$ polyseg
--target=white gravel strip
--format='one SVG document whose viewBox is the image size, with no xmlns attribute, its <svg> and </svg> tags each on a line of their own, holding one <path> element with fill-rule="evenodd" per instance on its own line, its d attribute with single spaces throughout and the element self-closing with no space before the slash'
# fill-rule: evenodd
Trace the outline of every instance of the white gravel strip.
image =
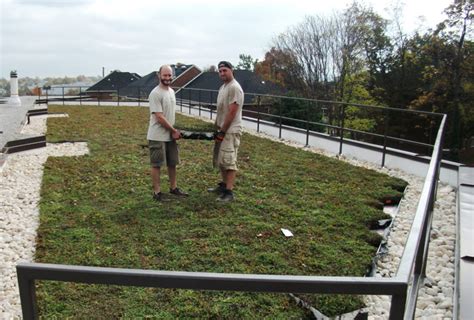
<svg viewBox="0 0 474 320">
<path fill-rule="evenodd" d="M 45 148 L 10 155 L 0 172 L 0 236 L 0 319 L 20 318 L 21 312 L 17 284 L 15 266 L 19 261 L 32 261 L 34 256 L 36 231 L 38 224 L 38 210 L 39 194 L 42 177 L 43 166 L 48 156 L 74 156 L 88 154 L 88 149 L 86 143 L 67 143 L 55 145 L 48 144 Z M 454 188 L 440 184 L 435 209 L 427 269 L 428 280 L 420 290 L 416 316 L 417 319 L 452 319 L 454 275 L 455 218 L 456 196 Z M 417 205 L 424 180 L 396 169 L 381 168 L 376 165 L 338 156 L 340 160 L 371 169 L 406 180 L 409 184 L 389 236 L 388 243 L 389 253 L 379 260 L 377 276 L 382 277 L 392 276 L 396 271 Z M 366 296 L 369 319 L 387 319 L 390 306 L 390 298 L 386 296 Z M 31 117 L 31 124 L 24 127 L 25 133 L 45 134 L 45 116 Z M 251 131 L 246 132 L 301 148 L 300 145 Z M 304 149 L 331 157 L 336 157 L 324 151 L 314 148 Z"/>
<path fill-rule="evenodd" d="M 13 319 L 21 317 L 21 309 L 15 267 L 18 262 L 22 261 L 33 262 L 35 249 L 37 228 L 39 223 L 39 212 L 38 205 L 40 197 L 40 190 L 44 164 L 49 156 L 79 156 L 89 153 L 86 142 L 76 143 L 47 144 L 46 148 L 42 148 L 8 155 L 6 162 L 0 169 L 0 304 L 0 319 Z M 46 116 L 35 116 L 31 118 L 31 123 L 23 128 L 22 133 L 44 135 L 46 127 Z"/>
</svg>

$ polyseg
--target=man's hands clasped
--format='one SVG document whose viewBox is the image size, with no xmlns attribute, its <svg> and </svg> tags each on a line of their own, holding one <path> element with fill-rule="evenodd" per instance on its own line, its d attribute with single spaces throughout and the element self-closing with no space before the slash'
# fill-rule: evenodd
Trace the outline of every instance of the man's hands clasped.
<svg viewBox="0 0 474 320">
<path fill-rule="evenodd" d="M 225 132 L 218 130 L 215 134 L 215 141 L 220 142 L 222 142 L 223 141 L 225 136 Z"/>
<path fill-rule="evenodd" d="M 172 137 L 174 140 L 178 140 L 181 139 L 182 135 L 180 131 L 178 130 L 174 130 L 172 133 Z"/>
</svg>

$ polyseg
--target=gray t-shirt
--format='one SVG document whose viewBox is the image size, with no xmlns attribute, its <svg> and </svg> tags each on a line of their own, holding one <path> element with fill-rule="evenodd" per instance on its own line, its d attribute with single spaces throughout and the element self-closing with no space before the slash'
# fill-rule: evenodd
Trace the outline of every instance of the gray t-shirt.
<svg viewBox="0 0 474 320">
<path fill-rule="evenodd" d="M 156 119 L 156 117 L 153 113 L 159 112 L 163 113 L 163 114 L 166 119 L 171 125 L 175 125 L 175 110 L 176 102 L 175 93 L 172 88 L 168 88 L 168 90 L 163 89 L 157 85 L 151 92 L 149 96 L 150 119 L 147 137 L 148 140 L 161 141 L 171 141 L 172 139 L 170 131 L 163 127 Z"/>
<path fill-rule="evenodd" d="M 220 87 L 217 99 L 217 110 L 216 125 L 222 128 L 227 114 L 229 110 L 229 105 L 233 103 L 237 103 L 239 107 L 237 112 L 230 126 L 227 131 L 229 133 L 241 133 L 242 129 L 242 109 L 244 101 L 244 94 L 242 89 L 239 83 L 234 79 L 226 84 L 224 84 Z"/>
</svg>

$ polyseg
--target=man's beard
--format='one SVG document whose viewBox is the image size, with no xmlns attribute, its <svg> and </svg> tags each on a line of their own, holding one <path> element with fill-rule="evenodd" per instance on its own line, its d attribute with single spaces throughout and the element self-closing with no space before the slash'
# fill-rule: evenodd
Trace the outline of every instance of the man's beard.
<svg viewBox="0 0 474 320">
<path fill-rule="evenodd" d="M 160 81 L 163 85 L 168 86 L 171 84 L 172 80 L 170 80 L 160 79 Z"/>
</svg>

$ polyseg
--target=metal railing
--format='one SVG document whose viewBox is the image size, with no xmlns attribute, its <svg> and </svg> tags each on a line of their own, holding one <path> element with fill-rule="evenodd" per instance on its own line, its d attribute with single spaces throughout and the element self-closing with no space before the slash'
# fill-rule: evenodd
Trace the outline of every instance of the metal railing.
<svg viewBox="0 0 474 320">
<path fill-rule="evenodd" d="M 429 166 L 415 216 L 396 275 L 390 278 L 344 277 L 304 276 L 245 274 L 229 274 L 215 273 L 162 271 L 63 265 L 36 263 L 18 263 L 17 274 L 23 315 L 24 319 L 34 319 L 38 317 L 36 301 L 35 284 L 36 280 L 62 281 L 95 284 L 111 284 L 129 286 L 209 290 L 267 292 L 296 293 L 387 295 L 391 296 L 390 319 L 413 319 L 415 314 L 418 290 L 424 279 L 429 246 L 430 233 L 442 154 L 443 137 L 446 121 L 446 115 L 441 115 L 441 120 L 438 128 Z M 341 126 L 332 126 L 341 131 L 339 139 L 344 140 L 343 132 L 349 130 Z M 188 102 L 189 112 L 193 103 L 189 94 Z M 180 106 L 185 105 L 183 96 L 180 96 Z M 283 119 L 280 114 L 279 123 L 280 127 Z M 210 114 L 212 118 L 212 107 L 209 107 Z M 341 105 L 345 105 L 337 102 L 330 102 Z M 179 89 L 178 96 L 183 93 Z M 384 135 L 384 140 L 390 138 Z M 216 94 L 211 91 L 211 96 Z"/>
<path fill-rule="evenodd" d="M 278 137 L 282 138 L 282 130 L 298 130 L 305 133 L 307 147 L 311 136 L 316 136 L 323 134 L 339 143 L 338 153 L 342 155 L 344 143 L 358 141 L 364 141 L 380 147 L 381 155 L 381 167 L 385 166 L 386 156 L 389 148 L 403 150 L 418 154 L 429 156 L 433 150 L 432 138 L 443 114 L 423 111 L 392 108 L 352 103 L 253 93 L 245 93 L 244 115 L 243 119 L 255 122 L 258 133 L 262 124 L 278 127 Z M 65 102 L 87 103 L 89 105 L 94 102 L 99 106 L 103 105 L 116 106 L 126 105 L 147 106 L 149 93 L 152 88 L 138 87 L 127 90 L 99 90 L 92 92 L 86 92 L 87 87 L 73 86 L 62 87 L 59 95 L 51 96 L 46 89 L 45 95 L 38 95 L 38 101 L 43 103 L 58 101 L 65 105 Z M 178 107 L 182 111 L 192 114 L 192 110 L 197 110 L 199 117 L 206 113 L 212 120 L 215 114 L 217 99 L 217 90 L 186 88 L 175 88 Z M 348 109 L 355 109 L 366 116 L 368 120 L 375 123 L 371 131 L 351 127 Z M 304 105 L 298 118 L 286 116 L 283 111 L 283 105 L 289 102 Z M 394 122 L 394 116 L 397 122 L 406 122 L 405 127 L 401 125 L 397 126 L 398 132 L 391 132 L 390 121 Z M 315 122 L 309 118 L 316 113 L 320 113 L 322 118 Z M 414 124 L 427 123 L 422 129 L 414 130 Z M 411 136 L 410 135 L 410 131 L 415 131 Z M 133 96 L 124 96 L 131 93 Z"/>
</svg>

